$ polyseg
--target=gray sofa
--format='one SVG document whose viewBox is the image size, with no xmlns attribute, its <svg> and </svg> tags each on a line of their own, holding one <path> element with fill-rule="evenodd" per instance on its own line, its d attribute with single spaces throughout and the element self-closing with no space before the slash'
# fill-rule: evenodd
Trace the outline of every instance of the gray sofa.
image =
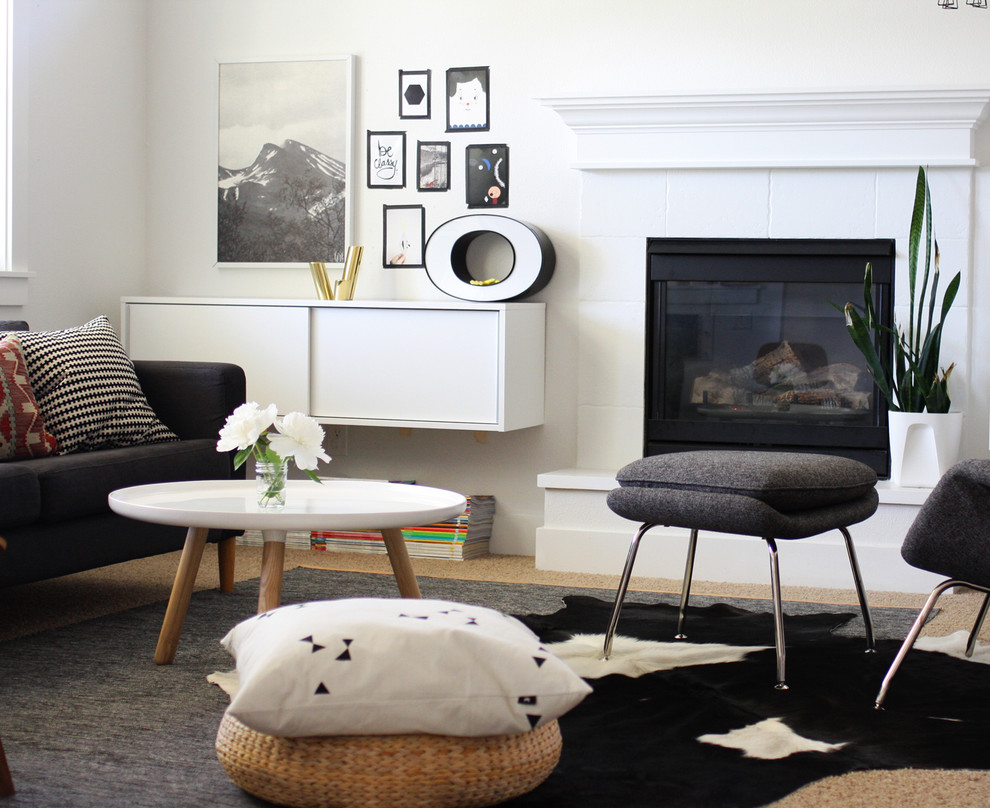
<svg viewBox="0 0 990 808">
<path fill-rule="evenodd" d="M 181 439 L 177 441 L 0 462 L 0 535 L 6 539 L 7 550 L 0 568 L 0 587 L 45 579 L 181 549 L 185 538 L 185 528 L 138 522 L 117 515 L 108 508 L 108 494 L 115 489 L 133 485 L 195 479 L 226 479 L 243 475 L 243 470 L 233 471 L 230 455 L 216 452 L 217 433 L 228 415 L 245 400 L 245 377 L 242 368 L 228 363 L 137 361 L 133 363 L 143 391 L 156 415 Z M 26 330 L 26 323 L 0 321 L 0 330 Z M 211 541 L 229 539 L 234 533 L 212 531 Z"/>
</svg>

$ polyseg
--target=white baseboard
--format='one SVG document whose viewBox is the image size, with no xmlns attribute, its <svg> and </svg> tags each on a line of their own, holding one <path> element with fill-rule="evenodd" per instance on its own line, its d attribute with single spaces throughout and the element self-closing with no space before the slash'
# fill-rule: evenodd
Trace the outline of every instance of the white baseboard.
<svg viewBox="0 0 990 808">
<path fill-rule="evenodd" d="M 637 525 L 610 512 L 604 499 L 615 483 L 613 472 L 572 469 L 540 475 L 538 482 L 545 490 L 545 524 L 536 530 L 536 565 L 538 569 L 590 573 L 621 573 L 629 545 Z M 902 592 L 929 592 L 942 578 L 909 566 L 899 555 L 903 539 L 928 492 L 918 489 L 893 489 L 886 483 L 881 489 L 881 505 L 870 519 L 850 527 L 866 590 Z M 782 585 L 853 589 L 852 577 L 841 533 L 833 532 L 800 540 L 778 541 Z M 770 578 L 767 548 L 760 538 L 715 533 L 701 533 L 693 577 L 700 582 L 766 583 Z M 688 535 L 685 529 L 655 527 L 642 541 L 633 574 L 682 580 Z"/>
<path fill-rule="evenodd" d="M 618 574 L 622 571 L 635 526 L 630 522 L 630 530 L 623 532 L 593 530 L 538 528 L 536 540 L 536 569 L 601 574 Z M 843 541 L 839 532 L 799 540 L 777 541 L 782 585 L 851 589 L 854 585 Z M 744 583 L 767 583 L 769 579 L 769 560 L 766 546 L 760 538 L 703 532 L 699 539 L 693 576 L 696 581 Z M 870 543 L 868 531 L 850 528 L 865 586 L 868 591 L 929 592 L 942 578 L 909 566 L 900 558 L 899 548 Z M 656 527 L 641 540 L 633 575 L 681 580 L 684 573 L 688 535 L 686 530 Z"/>
</svg>

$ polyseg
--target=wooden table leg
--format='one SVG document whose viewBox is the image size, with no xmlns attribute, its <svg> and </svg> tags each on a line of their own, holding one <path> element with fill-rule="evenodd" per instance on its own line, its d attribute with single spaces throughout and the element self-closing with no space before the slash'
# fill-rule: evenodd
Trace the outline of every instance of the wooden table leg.
<svg viewBox="0 0 990 808">
<path fill-rule="evenodd" d="M 218 561 L 220 584 L 220 591 L 227 594 L 233 590 L 236 555 L 236 536 L 232 536 L 218 542 L 217 546 L 218 552 Z"/>
<path fill-rule="evenodd" d="M 188 530 L 155 653 L 155 663 L 160 664 L 169 664 L 173 662 L 181 632 L 207 539 L 208 529 L 191 527 Z"/>
<path fill-rule="evenodd" d="M 401 529 L 395 528 L 393 529 L 381 529 L 381 533 L 398 586 L 402 598 L 422 598 L 415 574 L 412 567 Z"/>
<path fill-rule="evenodd" d="M 286 531 L 280 530 L 263 530 L 263 550 L 257 613 L 263 613 L 279 607 L 281 603 L 282 579 L 284 566 Z"/>
</svg>

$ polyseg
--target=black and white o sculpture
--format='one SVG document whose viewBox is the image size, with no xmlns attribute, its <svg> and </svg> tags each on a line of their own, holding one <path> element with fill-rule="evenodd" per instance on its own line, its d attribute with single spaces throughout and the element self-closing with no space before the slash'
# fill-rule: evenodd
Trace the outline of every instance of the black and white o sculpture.
<svg viewBox="0 0 990 808">
<path fill-rule="evenodd" d="M 550 281 L 555 265 L 555 251 L 548 237 L 538 228 L 508 217 L 490 214 L 477 214 L 459 217 L 445 222 L 432 233 L 425 248 L 425 263 L 428 276 L 436 288 L 453 297 L 474 302 L 489 302 L 517 300 L 538 292 Z M 484 277 L 484 256 L 477 256 L 479 244 L 497 248 L 507 245 L 511 250 L 511 259 L 507 271 L 498 273 L 495 277 Z"/>
</svg>

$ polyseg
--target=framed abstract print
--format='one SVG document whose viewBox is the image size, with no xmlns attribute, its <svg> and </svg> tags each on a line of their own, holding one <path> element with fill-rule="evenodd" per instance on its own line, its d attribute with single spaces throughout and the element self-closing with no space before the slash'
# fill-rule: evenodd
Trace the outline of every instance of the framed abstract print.
<svg viewBox="0 0 990 808">
<path fill-rule="evenodd" d="M 466 200 L 468 208 L 504 208 L 509 206 L 509 150 L 506 144 L 484 144 L 482 145 L 469 145 L 466 149 Z"/>
</svg>

